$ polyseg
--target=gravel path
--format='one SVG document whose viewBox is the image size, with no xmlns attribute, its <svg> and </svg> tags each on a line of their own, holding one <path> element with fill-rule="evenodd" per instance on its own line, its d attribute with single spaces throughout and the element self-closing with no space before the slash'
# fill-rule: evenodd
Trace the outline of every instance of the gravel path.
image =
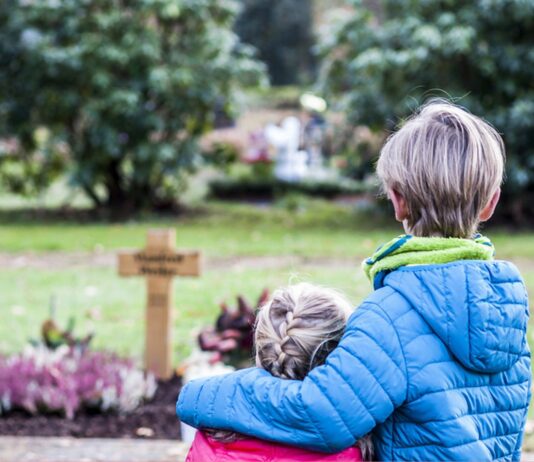
<svg viewBox="0 0 534 462">
<path fill-rule="evenodd" d="M 19 253 L 15 254 L 0 252 L 0 267 L 4 269 L 48 269 L 53 268 L 57 270 L 90 267 L 117 267 L 117 252 L 106 252 L 91 253 L 75 252 L 65 253 L 61 252 L 41 253 Z M 313 258 L 298 256 L 241 256 L 237 257 L 219 257 L 205 258 L 205 269 L 236 268 L 281 268 L 289 266 L 314 266 L 318 265 L 325 266 L 358 266 L 361 258 Z"/>
<path fill-rule="evenodd" d="M 183 462 L 187 453 L 188 445 L 178 441 L 164 440 L 147 441 L 143 440 L 95 439 L 51 438 L 27 437 L 0 437 L 0 461 L 5 462 Z"/>
<path fill-rule="evenodd" d="M 28 252 L 14 253 L 0 252 L 0 267 L 4 269 L 50 269 L 61 270 L 79 268 L 115 268 L 117 264 L 117 251 L 113 252 L 59 252 L 37 253 Z M 357 268 L 366 256 L 353 256 L 344 258 L 310 257 L 290 255 L 281 255 L 277 256 L 242 256 L 220 257 L 204 257 L 205 266 L 206 270 L 215 270 L 223 268 L 237 269 L 242 268 L 248 269 L 263 268 L 273 269 L 280 268 L 286 268 L 290 266 L 300 266 L 350 267 Z M 534 260 L 515 256 L 512 261 L 523 271 L 534 271 Z"/>
<path fill-rule="evenodd" d="M 189 445 L 181 442 L 166 440 L 149 441 L 137 440 L 50 438 L 24 438 L 0 437 L 0 461 L 5 462 L 184 462 Z M 522 462 L 534 462 L 534 453 L 523 453 Z"/>
</svg>

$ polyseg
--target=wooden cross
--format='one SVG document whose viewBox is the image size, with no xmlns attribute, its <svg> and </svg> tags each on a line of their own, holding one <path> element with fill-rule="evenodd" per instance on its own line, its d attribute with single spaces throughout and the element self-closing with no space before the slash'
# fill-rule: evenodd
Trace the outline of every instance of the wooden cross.
<svg viewBox="0 0 534 462">
<path fill-rule="evenodd" d="M 171 377 L 173 373 L 172 349 L 173 303 L 173 276 L 200 276 L 200 253 L 195 251 L 181 252 L 175 250 L 176 233 L 174 229 L 149 230 L 146 249 L 140 251 L 121 252 L 118 257 L 118 270 L 120 276 L 147 276 L 147 298 L 145 340 L 145 368 L 151 371 L 159 378 L 165 379 Z"/>
</svg>

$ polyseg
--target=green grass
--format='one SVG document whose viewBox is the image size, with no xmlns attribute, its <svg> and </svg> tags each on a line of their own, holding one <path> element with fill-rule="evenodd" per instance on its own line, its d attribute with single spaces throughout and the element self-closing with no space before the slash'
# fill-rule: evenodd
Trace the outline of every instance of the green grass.
<svg viewBox="0 0 534 462">
<path fill-rule="evenodd" d="M 0 251 L 9 252 L 31 251 L 35 252 L 113 250 L 124 247 L 140 247 L 144 245 L 147 230 L 156 227 L 174 227 L 177 231 L 178 246 L 199 248 L 211 256 L 276 255 L 345 256 L 349 254 L 365 255 L 373 250 L 375 245 L 399 231 L 382 229 L 374 230 L 369 227 L 369 218 L 353 213 L 345 207 L 329 205 L 321 202 L 307 202 L 302 210 L 294 211 L 279 207 L 267 207 L 263 208 L 240 205 L 214 204 L 174 217 L 148 219 L 118 224 L 104 223 L 76 223 L 60 221 L 39 222 L 30 216 L 22 217 L 9 213 L 0 214 Z"/>
<path fill-rule="evenodd" d="M 59 321 L 64 324 L 69 316 L 73 316 L 78 320 L 77 331 L 82 334 L 92 326 L 96 332 L 94 347 L 110 349 L 126 355 L 139 357 L 143 349 L 145 292 L 144 278 L 119 278 L 113 269 L 96 269 L 80 268 L 65 270 L 13 270 L 3 271 L 0 276 L 0 292 L 2 296 L 3 312 L 7 314 L 0 325 L 0 351 L 6 353 L 19 351 L 30 338 L 38 338 L 41 322 L 47 317 L 50 298 L 53 294 L 56 298 Z M 184 359 L 194 341 L 194 332 L 201 326 L 213 323 L 219 311 L 218 305 L 223 299 L 233 304 L 236 294 L 242 294 L 254 301 L 264 287 L 274 288 L 296 280 L 309 281 L 335 287 L 346 293 L 356 304 L 369 291 L 369 285 L 362 273 L 351 267 L 330 268 L 326 271 L 318 266 L 293 267 L 289 266 L 275 269 L 249 268 L 236 265 L 227 269 L 208 271 L 199 279 L 180 279 L 175 281 L 175 312 L 174 349 L 177 361 Z M 91 321 L 86 317 L 89 311 L 98 313 L 97 320 Z"/>
<path fill-rule="evenodd" d="M 216 203 L 175 218 L 155 219 L 124 224 L 48 222 L 33 222 L 20 214 L 0 214 L 0 247 L 3 252 L 91 251 L 97 249 L 112 251 L 124 247 L 143 247 L 148 228 L 169 226 L 177 228 L 178 246 L 200 249 L 209 257 L 278 256 L 333 257 L 355 263 L 338 266 L 331 263 L 321 267 L 317 262 L 298 267 L 261 268 L 257 265 L 247 268 L 238 264 L 216 270 L 210 269 L 199 279 L 179 279 L 175 284 L 177 309 L 175 351 L 180 358 L 188 351 L 194 328 L 212 322 L 217 313 L 219 301 L 232 298 L 238 293 L 255 297 L 265 285 L 271 288 L 288 283 L 293 272 L 315 282 L 337 287 L 348 293 L 356 303 L 371 290 L 358 267 L 360 259 L 370 254 L 379 243 L 389 239 L 401 230 L 391 221 L 359 213 L 345 206 L 305 201 L 298 211 L 277 207 L 264 208 Z M 115 350 L 125 354 L 139 355 L 143 347 L 144 283 L 143 278 L 125 279 L 117 277 L 115 268 L 82 268 L 4 269 L 0 274 L 0 289 L 2 308 L 8 314 L 0 325 L 0 351 L 10 352 L 19 350 L 29 337 L 37 337 L 41 321 L 47 316 L 50 297 L 55 294 L 62 319 L 72 315 L 83 321 L 86 311 L 96 307 L 102 318 L 96 322 L 96 346 Z M 534 294 L 534 233 L 512 233 L 495 230 L 489 233 L 498 248 L 498 256 L 516 261 L 522 270 L 530 293 Z"/>
<path fill-rule="evenodd" d="M 32 216 L 9 213 L 0 214 L 0 252 L 34 252 L 115 250 L 126 247 L 141 248 L 144 244 L 147 230 L 156 227 L 174 227 L 177 231 L 178 247 L 200 248 L 207 256 L 227 256 L 296 255 L 322 257 L 367 256 L 380 244 L 401 232 L 401 227 L 387 219 L 356 212 L 348 207 L 319 202 L 306 201 L 298 211 L 280 207 L 255 207 L 214 203 L 197 210 L 174 217 L 147 219 L 118 224 L 102 223 L 75 223 L 64 221 L 51 221 L 43 222 Z M 534 233 L 517 232 L 496 229 L 489 233 L 496 245 L 500 259 L 518 257 L 534 259 Z"/>
</svg>

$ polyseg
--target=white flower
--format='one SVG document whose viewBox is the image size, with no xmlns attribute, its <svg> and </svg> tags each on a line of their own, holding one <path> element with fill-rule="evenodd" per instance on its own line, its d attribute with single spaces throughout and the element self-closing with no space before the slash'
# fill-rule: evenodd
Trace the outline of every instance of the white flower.
<svg viewBox="0 0 534 462">
<path fill-rule="evenodd" d="M 8 391 L 5 391 L 0 400 L 0 413 L 1 415 L 2 411 L 6 411 L 7 412 L 11 410 L 11 399 L 10 395 Z"/>
<path fill-rule="evenodd" d="M 84 288 L 84 295 L 89 298 L 94 297 L 98 294 L 99 290 L 97 287 L 93 286 L 88 286 Z"/>
<path fill-rule="evenodd" d="M 101 398 L 102 398 L 101 405 L 101 410 L 104 411 L 117 407 L 117 391 L 115 387 L 107 387 L 102 391 Z"/>
<path fill-rule="evenodd" d="M 157 389 L 157 382 L 154 375 L 152 373 L 148 373 L 146 377 L 146 384 L 145 389 L 144 398 L 149 400 L 153 398 Z"/>
<path fill-rule="evenodd" d="M 123 412 L 132 412 L 140 403 L 142 401 L 145 387 L 144 380 L 144 374 L 139 370 L 134 370 L 122 369 L 120 373 L 123 382 L 122 387 L 122 392 L 119 398 L 119 410 Z"/>
</svg>

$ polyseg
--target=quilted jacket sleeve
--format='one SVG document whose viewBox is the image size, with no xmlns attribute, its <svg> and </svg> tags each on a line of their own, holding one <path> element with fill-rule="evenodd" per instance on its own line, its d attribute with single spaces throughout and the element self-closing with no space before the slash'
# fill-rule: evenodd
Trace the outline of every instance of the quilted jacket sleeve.
<svg viewBox="0 0 534 462">
<path fill-rule="evenodd" d="M 228 375 L 190 382 L 182 391 L 177 402 L 177 412 L 182 421 L 198 428 L 224 428 L 265 439 L 327 452 L 337 452 L 354 444 L 356 440 L 366 434 L 378 423 L 385 421 L 406 398 L 407 389 L 406 366 L 398 336 L 392 322 L 387 315 L 378 305 L 367 302 L 358 309 L 349 321 L 345 335 L 338 346 L 331 354 L 324 365 L 316 368 L 302 381 L 283 380 L 273 377 L 265 371 L 257 368 L 248 369 Z"/>
</svg>

